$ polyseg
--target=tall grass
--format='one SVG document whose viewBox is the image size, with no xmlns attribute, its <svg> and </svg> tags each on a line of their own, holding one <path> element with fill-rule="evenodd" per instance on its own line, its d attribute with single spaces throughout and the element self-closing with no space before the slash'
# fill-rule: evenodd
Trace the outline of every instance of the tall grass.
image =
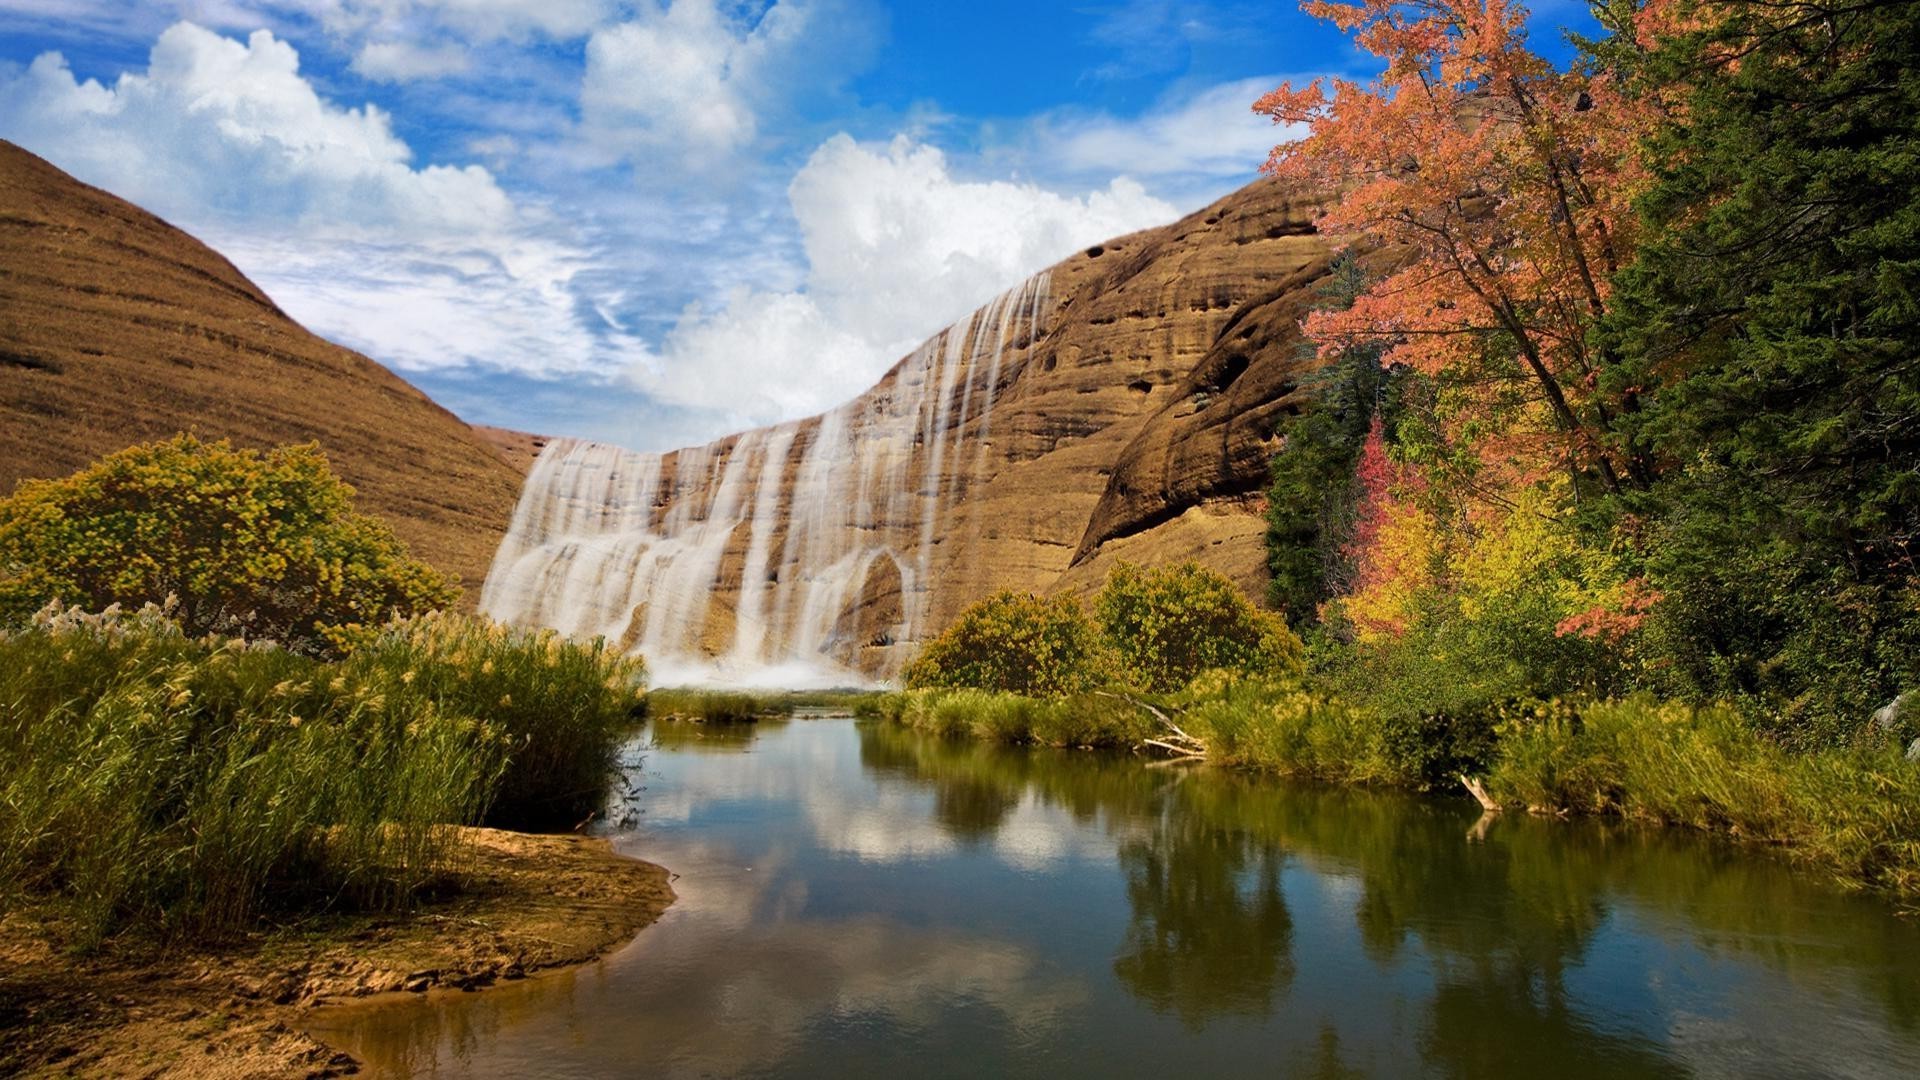
<svg viewBox="0 0 1920 1080">
<path fill-rule="evenodd" d="M 1005 743 L 1069 747 L 1134 747 L 1153 730 L 1150 716 L 1126 699 L 1091 692 L 1047 699 L 995 691 L 920 689 L 869 696 L 855 705 L 856 715 L 882 720 L 943 737 L 964 736 Z"/>
<path fill-rule="evenodd" d="M 1895 746 L 1863 746 L 1814 752 L 1791 752 L 1755 734 L 1739 713 L 1726 706 L 1697 707 L 1634 698 L 1579 706 L 1556 704 L 1502 725 L 1499 755 L 1486 786 L 1501 801 L 1538 810 L 1607 814 L 1725 833 L 1748 840 L 1780 845 L 1846 879 L 1909 894 L 1920 893 L 1920 763 L 1906 761 Z"/>
<path fill-rule="evenodd" d="M 393 702 L 429 703 L 448 713 L 482 718 L 509 743 L 510 759 L 485 819 L 490 826 L 539 829 L 571 827 L 602 806 L 608 784 L 617 773 L 616 755 L 622 734 L 633 725 L 644 704 L 646 668 L 640 658 L 624 656 L 603 641 L 571 642 L 548 630 L 522 630 L 461 616 L 432 613 L 391 627 L 344 662 L 344 675 L 381 687 Z"/>
<path fill-rule="evenodd" d="M 872 692 L 855 690 L 761 691 L 696 688 L 664 688 L 650 691 L 646 697 L 646 711 L 653 719 L 690 721 L 701 723 L 747 723 L 762 719 L 787 717 L 800 708 L 854 709 L 864 700 L 873 696 Z"/>
<path fill-rule="evenodd" d="M 346 662 L 328 663 L 232 640 L 188 638 L 157 609 L 133 614 L 44 611 L 29 628 L 0 636 L 0 899 L 36 896 L 64 904 L 84 946 L 126 926 L 200 936 L 241 930 L 269 906 L 297 909 L 337 903 L 393 909 L 445 872 L 458 854 L 449 825 L 480 821 L 488 812 L 526 819 L 600 800 L 620 717 L 636 698 L 638 669 L 600 650 L 457 618 L 436 617 L 395 625 Z"/>
<path fill-rule="evenodd" d="M 1698 707 L 1631 698 L 1596 702 L 1542 702 L 1508 706 L 1477 752 L 1488 791 L 1501 804 L 1540 812 L 1615 816 L 1707 831 L 1777 847 L 1848 882 L 1920 896 L 1920 762 L 1908 762 L 1894 743 L 1816 752 L 1792 752 L 1761 736 L 1731 706 Z M 1159 702 L 1187 733 L 1204 744 L 1209 762 L 1331 782 L 1460 792 L 1458 772 L 1436 779 L 1435 762 L 1450 759 L 1433 732 L 1408 727 L 1374 705 L 1314 693 L 1291 681 L 1270 682 L 1211 672 L 1183 692 Z M 860 714 L 939 736 L 1058 746 L 1134 746 L 1158 732 L 1157 720 L 1126 700 L 1097 695 L 1048 700 L 974 690 L 919 691 L 877 695 L 862 704 Z"/>
</svg>

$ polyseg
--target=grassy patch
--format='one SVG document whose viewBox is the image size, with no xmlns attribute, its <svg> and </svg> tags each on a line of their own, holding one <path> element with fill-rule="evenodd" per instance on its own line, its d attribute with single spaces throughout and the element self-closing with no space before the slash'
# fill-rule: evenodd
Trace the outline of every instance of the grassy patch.
<svg viewBox="0 0 1920 1080">
<path fill-rule="evenodd" d="M 1049 699 L 993 691 L 920 689 L 874 695 L 857 704 L 856 715 L 899 724 L 942 737 L 969 737 L 1010 744 L 1032 744 L 1059 747 L 1132 747 L 1153 732 L 1152 717 L 1129 700 L 1100 693 L 1084 693 Z"/>
<path fill-rule="evenodd" d="M 0 899 L 34 896 L 66 904 L 86 946 L 123 927 L 206 937 L 245 929 L 267 907 L 305 910 L 340 905 L 388 910 L 404 906 L 460 856 L 445 826 L 488 820 L 572 823 L 602 800 L 618 733 L 637 697 L 642 667 L 605 650 L 462 618 L 434 616 L 392 626 L 346 661 L 328 662 L 230 639 L 190 637 L 152 608 L 133 615 L 45 611 L 28 628 L 0 635 Z"/>
<path fill-rule="evenodd" d="M 646 712 L 652 719 L 704 723 L 747 723 L 765 719 L 786 718 L 800 708 L 855 709 L 860 702 L 873 696 L 870 692 L 854 690 L 789 691 L 754 691 L 690 688 L 665 688 L 652 691 L 646 697 Z"/>
</svg>

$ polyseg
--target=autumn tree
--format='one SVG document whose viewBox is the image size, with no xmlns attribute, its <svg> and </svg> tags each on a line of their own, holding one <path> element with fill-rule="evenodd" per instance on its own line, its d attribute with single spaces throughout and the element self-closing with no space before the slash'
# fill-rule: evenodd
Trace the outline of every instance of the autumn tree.
<svg viewBox="0 0 1920 1080">
<path fill-rule="evenodd" d="M 1445 412 L 1488 420 L 1473 434 L 1477 456 L 1529 475 L 1554 466 L 1613 491 L 1647 482 L 1651 472 L 1643 449 L 1621 435 L 1617 418 L 1638 405 L 1632 387 L 1605 393 L 1600 375 L 1613 361 L 1590 344 L 1588 329 L 1610 307 L 1611 276 L 1632 256 L 1635 239 L 1630 198 L 1645 184 L 1633 149 L 1657 110 L 1646 97 L 1627 98 L 1610 72 L 1596 65 L 1561 72 L 1527 46 L 1524 7 L 1509 0 L 1308 0 L 1303 9 L 1338 26 L 1385 65 L 1376 79 L 1285 84 L 1256 102 L 1255 110 L 1300 130 L 1301 138 L 1276 145 L 1264 169 L 1275 176 L 1342 193 L 1318 223 L 1323 232 L 1350 241 L 1364 236 L 1401 254 L 1400 269 L 1376 282 L 1345 309 L 1315 312 L 1305 330 L 1329 358 L 1366 343 L 1384 344 L 1383 364 L 1402 364 L 1439 382 Z"/>
</svg>

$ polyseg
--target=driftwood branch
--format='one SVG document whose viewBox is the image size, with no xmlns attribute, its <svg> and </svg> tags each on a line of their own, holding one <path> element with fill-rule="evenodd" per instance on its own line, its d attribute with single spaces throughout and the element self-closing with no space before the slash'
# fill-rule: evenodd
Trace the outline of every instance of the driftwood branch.
<svg viewBox="0 0 1920 1080">
<path fill-rule="evenodd" d="M 1142 741 L 1141 745 L 1156 747 L 1184 757 L 1197 759 L 1205 757 L 1206 753 L 1204 747 L 1196 749 L 1160 740 L 1148 739 Z"/>
<path fill-rule="evenodd" d="M 1181 729 L 1167 713 L 1152 704 L 1127 695 L 1105 691 L 1095 691 L 1098 695 L 1125 702 L 1152 715 L 1169 732 L 1161 739 L 1144 739 L 1140 746 L 1158 748 L 1185 758 L 1197 759 L 1206 757 L 1208 750 L 1205 743 Z"/>
<path fill-rule="evenodd" d="M 1479 804 L 1486 813 L 1498 813 L 1502 809 L 1500 804 L 1489 795 L 1481 782 L 1477 779 L 1461 774 L 1459 778 L 1468 791 Z"/>
</svg>

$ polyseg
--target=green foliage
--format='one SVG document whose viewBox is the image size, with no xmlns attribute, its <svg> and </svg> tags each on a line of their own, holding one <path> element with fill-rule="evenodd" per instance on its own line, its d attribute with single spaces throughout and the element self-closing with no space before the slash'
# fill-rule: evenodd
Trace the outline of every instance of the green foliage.
<svg viewBox="0 0 1920 1080">
<path fill-rule="evenodd" d="M 384 908 L 399 906 L 447 865 L 450 839 L 439 825 L 475 820 L 490 800 L 512 749 L 497 729 L 417 696 L 390 696 L 384 684 L 279 650 L 187 637 L 152 611 L 133 617 L 53 615 L 0 641 L 0 889 L 59 897 L 67 902 L 86 944 L 125 926 L 175 933 L 220 934 L 244 929 L 269 903 L 299 908 L 340 901 Z"/>
<path fill-rule="evenodd" d="M 339 903 L 394 910 L 442 875 L 457 856 L 457 839 L 444 826 L 485 821 L 573 823 L 601 801 L 621 723 L 638 694 L 639 666 L 604 650 L 461 618 L 430 616 L 388 627 L 346 661 L 328 662 L 256 643 L 187 635 L 158 609 L 91 616 L 49 608 L 24 628 L 0 633 L 0 901 L 28 895 L 56 900 L 70 910 L 86 945 L 125 927 L 171 934 L 218 935 L 243 931 L 268 910 L 314 910 Z"/>
<path fill-rule="evenodd" d="M 175 600 L 170 613 L 191 634 L 215 633 L 271 639 L 299 652 L 334 653 L 388 619 L 450 605 L 458 594 L 452 583 L 411 556 L 385 524 L 352 510 L 352 489 L 336 478 L 316 445 L 296 446 L 261 453 L 184 436 L 122 451 L 65 480 L 24 481 L 0 506 L 0 625 L 18 625 L 51 600 L 97 612 L 112 604 L 137 605 Z"/>
<path fill-rule="evenodd" d="M 1733 834 L 1750 840 L 1789 845 L 1796 857 L 1822 865 L 1843 878 L 1906 893 L 1920 889 L 1920 763 L 1904 761 L 1897 746 L 1791 753 L 1756 735 L 1737 712 L 1721 706 L 1700 708 L 1638 698 L 1578 706 L 1549 702 L 1501 724 L 1500 756 L 1486 786 L 1501 801 L 1547 810 L 1610 814 Z"/>
<path fill-rule="evenodd" d="M 1045 598 L 1005 590 L 967 609 L 940 635 L 927 644 L 905 672 L 905 685 L 914 688 L 978 689 L 1041 697 L 1075 693 L 1102 683 L 1108 663 L 1098 632 L 1077 601 L 1070 597 Z"/>
<path fill-rule="evenodd" d="M 1001 743 L 1083 748 L 1136 746 L 1153 729 L 1149 715 L 1125 697 L 1101 693 L 1085 693 L 1042 699 L 1017 694 L 964 688 L 914 690 L 877 696 L 863 704 L 860 715 L 943 737 L 967 737 Z"/>
<path fill-rule="evenodd" d="M 1258 610 L 1227 579 L 1194 563 L 1160 569 L 1144 569 L 1122 562 L 1114 568 L 1096 601 L 1096 617 L 1126 679 L 1154 692 L 1176 691 L 1204 670 L 1221 669 L 1274 676 L 1298 676 L 1304 667 L 1304 648 L 1280 618 Z"/>
<path fill-rule="evenodd" d="M 757 720 L 788 717 L 801 708 L 858 710 L 873 707 L 874 692 L 856 690 L 758 691 L 687 688 L 663 688 L 648 692 L 646 707 L 647 714 L 658 720 L 682 720 L 700 723 L 749 723 Z"/>
<path fill-rule="evenodd" d="M 1329 782 L 1407 784 L 1417 779 L 1413 772 L 1396 761 L 1375 717 L 1347 703 L 1303 690 L 1298 683 L 1242 678 L 1227 672 L 1212 672 L 1195 681 L 1177 701 L 1182 729 L 1206 744 L 1208 760 Z"/>
<path fill-rule="evenodd" d="M 616 749 L 644 707 L 646 668 L 640 658 L 623 655 L 600 638 L 585 643 L 568 640 L 551 631 L 511 628 L 483 619 L 432 613 L 385 628 L 340 665 L 349 679 L 358 674 L 384 688 L 389 700 L 417 700 L 454 714 L 481 718 L 508 740 L 513 752 L 484 822 L 499 827 L 547 829 L 572 827 L 603 806 L 608 785 L 617 773 Z"/>
<path fill-rule="evenodd" d="M 1299 630 L 1318 621 L 1318 608 L 1351 574 L 1346 547 L 1354 535 L 1355 471 L 1371 422 L 1387 393 L 1387 373 L 1380 367 L 1380 346 L 1351 348 L 1309 377 L 1303 388 L 1311 397 L 1305 411 L 1284 416 L 1277 430 L 1283 445 L 1270 464 L 1266 540 L 1270 601 Z M 1352 255 L 1342 255 L 1332 265 L 1324 292 L 1326 307 L 1347 308 L 1366 287 L 1365 275 Z"/>
<path fill-rule="evenodd" d="M 1876 704 L 1920 682 L 1920 620 L 1914 546 L 1920 525 L 1920 186 L 1920 7 L 1910 4 L 1855 4 L 1812 0 L 1792 7 L 1731 3 L 1710 8 L 1719 23 L 1646 52 L 1602 49 L 1650 94 L 1682 88 L 1686 99 L 1645 150 L 1655 181 L 1641 203 L 1643 237 L 1636 261 L 1619 274 L 1613 310 L 1598 335 L 1623 360 L 1611 379 L 1638 397 L 1639 408 L 1622 419 L 1624 433 L 1663 464 L 1664 476 L 1649 495 L 1628 499 L 1622 511 L 1647 531 L 1655 583 L 1669 596 L 1661 635 L 1670 691 L 1700 698 L 1739 693 L 1760 699 L 1771 728 L 1801 745 L 1834 744 Z"/>
</svg>

